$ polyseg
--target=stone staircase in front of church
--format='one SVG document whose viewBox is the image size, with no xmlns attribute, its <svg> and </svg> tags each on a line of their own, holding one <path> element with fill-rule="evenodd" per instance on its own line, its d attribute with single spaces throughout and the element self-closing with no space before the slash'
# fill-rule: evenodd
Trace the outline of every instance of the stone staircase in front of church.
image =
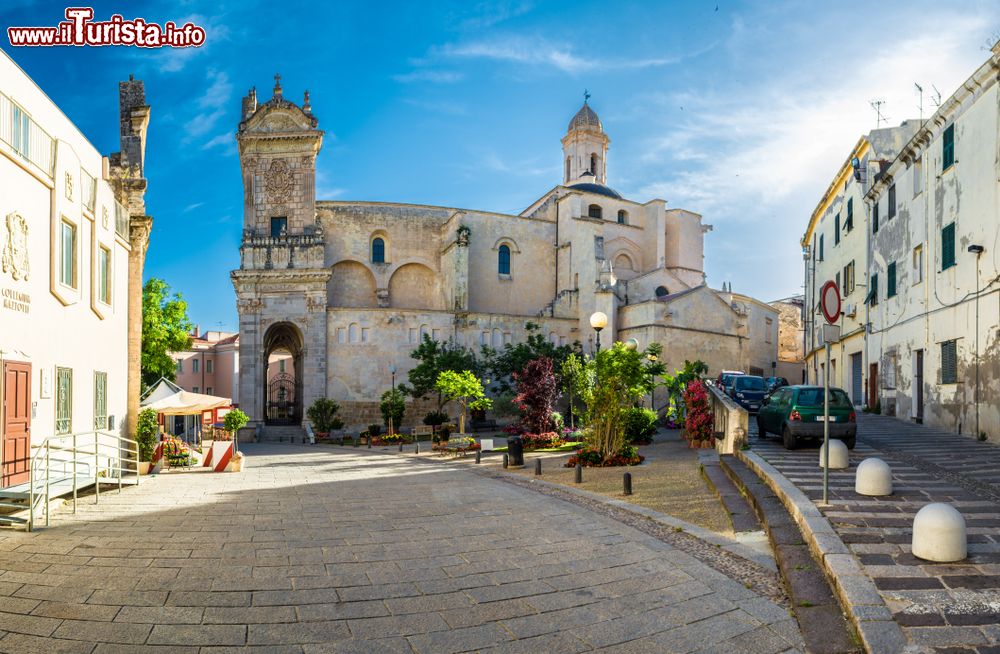
<svg viewBox="0 0 1000 654">
<path fill-rule="evenodd" d="M 257 442 L 269 443 L 282 442 L 299 443 L 299 444 L 307 442 L 307 438 L 305 430 L 299 425 L 263 425 L 257 435 Z"/>
</svg>

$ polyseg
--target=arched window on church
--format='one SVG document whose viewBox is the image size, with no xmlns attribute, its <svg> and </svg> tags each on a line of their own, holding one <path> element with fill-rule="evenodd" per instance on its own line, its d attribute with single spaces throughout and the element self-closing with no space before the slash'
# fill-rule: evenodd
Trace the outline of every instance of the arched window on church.
<svg viewBox="0 0 1000 654">
<path fill-rule="evenodd" d="M 590 218 L 601 219 L 602 217 L 602 210 L 601 206 L 596 204 L 591 204 L 588 209 L 588 215 Z"/>
<path fill-rule="evenodd" d="M 618 218 L 617 220 L 618 224 L 626 225 L 630 223 L 628 223 L 628 215 L 627 211 L 623 210 L 618 210 Z"/>
<path fill-rule="evenodd" d="M 598 159 L 596 153 L 592 153 L 590 161 L 590 170 L 596 177 L 597 173 L 597 165 Z"/>
<path fill-rule="evenodd" d="M 511 252 L 508 245 L 504 244 L 498 248 L 498 273 L 502 275 L 511 275 Z"/>
<path fill-rule="evenodd" d="M 383 239 L 379 237 L 372 240 L 371 249 L 371 263 L 385 263 L 385 243 Z"/>
</svg>

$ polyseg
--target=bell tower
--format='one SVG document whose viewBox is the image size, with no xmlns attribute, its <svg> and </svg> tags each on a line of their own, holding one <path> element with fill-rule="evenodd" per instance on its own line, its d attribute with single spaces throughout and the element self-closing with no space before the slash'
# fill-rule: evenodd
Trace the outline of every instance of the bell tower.
<svg viewBox="0 0 1000 654">
<path fill-rule="evenodd" d="M 567 185 L 582 182 L 596 183 L 603 185 L 607 185 L 607 152 L 610 140 L 604 132 L 600 119 L 589 105 L 590 93 L 584 92 L 585 102 L 569 123 L 567 134 L 562 138 L 564 174 L 563 183 Z"/>
<path fill-rule="evenodd" d="M 271 99 L 261 105 L 257 103 L 256 90 L 252 88 L 242 102 L 242 112 L 237 137 L 244 189 L 244 231 L 259 236 L 271 236 L 311 233 L 315 225 L 315 161 L 322 144 L 323 131 L 317 129 L 318 120 L 312 114 L 308 90 L 304 95 L 303 103 L 298 105 L 284 98 L 279 75 L 275 75 L 275 83 Z"/>
</svg>

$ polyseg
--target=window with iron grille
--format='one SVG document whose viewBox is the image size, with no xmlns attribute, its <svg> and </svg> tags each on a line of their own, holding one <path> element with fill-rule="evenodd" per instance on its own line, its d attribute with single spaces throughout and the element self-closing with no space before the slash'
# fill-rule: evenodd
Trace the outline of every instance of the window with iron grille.
<svg viewBox="0 0 1000 654">
<path fill-rule="evenodd" d="M 941 384 L 950 384 L 957 383 L 958 379 L 957 368 L 957 339 L 941 342 Z"/>
<path fill-rule="evenodd" d="M 71 432 L 72 426 L 72 369 L 57 367 L 56 404 L 56 434 L 67 434 Z"/>
<path fill-rule="evenodd" d="M 94 381 L 94 429 L 101 430 L 107 429 L 108 425 L 107 406 L 107 372 L 95 372 Z"/>
</svg>

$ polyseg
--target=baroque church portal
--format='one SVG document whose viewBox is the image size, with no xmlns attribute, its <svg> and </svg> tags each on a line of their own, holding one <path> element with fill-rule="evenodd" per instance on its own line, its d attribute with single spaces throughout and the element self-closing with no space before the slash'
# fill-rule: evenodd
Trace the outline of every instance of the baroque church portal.
<svg viewBox="0 0 1000 654">
<path fill-rule="evenodd" d="M 440 341 L 452 340 L 477 350 L 482 343 L 498 347 L 527 338 L 526 324 L 534 321 L 554 344 L 580 342 L 588 353 L 595 347 L 588 317 L 597 310 L 609 316 L 601 341 L 636 339 L 641 348 L 654 341 L 662 343 L 668 368 L 683 365 L 684 358 L 705 360 L 713 370 L 752 365 L 745 306 L 706 286 L 703 263 L 704 225 L 699 214 L 669 207 L 661 198 L 640 203 L 625 198 L 607 185 L 609 139 L 598 116 L 585 100 L 563 135 L 563 180 L 518 215 L 445 207 L 369 201 L 324 201 L 315 199 L 316 157 L 324 139 L 306 93 L 301 106 L 284 98 L 278 76 L 271 99 L 259 105 L 254 88 L 242 101 L 242 116 L 237 136 L 245 196 L 240 268 L 232 272 L 240 319 L 240 405 L 255 422 L 302 422 L 305 408 L 321 396 L 339 401 L 349 427 L 378 421 L 377 398 L 390 386 L 393 365 L 401 382 L 415 362 L 408 356 L 425 335 Z M 267 380 L 276 353 L 292 359 L 295 380 L 279 414 Z M 420 421 L 425 408 L 416 405 L 407 411 L 407 424 Z"/>
</svg>

